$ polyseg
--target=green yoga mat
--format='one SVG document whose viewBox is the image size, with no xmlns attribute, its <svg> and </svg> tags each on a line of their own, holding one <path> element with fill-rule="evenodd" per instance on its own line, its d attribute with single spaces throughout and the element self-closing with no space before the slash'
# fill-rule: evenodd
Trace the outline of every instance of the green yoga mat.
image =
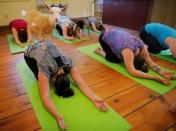
<svg viewBox="0 0 176 131">
<path fill-rule="evenodd" d="M 24 52 L 27 47 L 27 45 L 25 42 L 25 47 L 23 48 L 19 45 L 16 44 L 13 36 L 11 35 L 13 34 L 8 34 L 10 35 L 7 35 L 8 44 L 10 49 L 10 51 L 12 54 Z"/>
<path fill-rule="evenodd" d="M 133 77 L 128 74 L 125 68 L 124 63 L 116 64 L 118 63 L 113 63 L 109 62 L 104 58 L 93 52 L 99 47 L 101 46 L 97 43 L 97 44 L 90 45 L 82 47 L 77 48 L 78 50 L 87 55 L 102 63 L 118 72 L 134 80 L 148 88 L 149 88 L 154 91 L 162 95 L 163 94 L 168 92 L 175 88 L 176 88 L 176 80 L 172 80 L 169 86 L 168 84 L 167 86 L 155 81 L 146 79 L 142 79 Z M 149 70 L 149 74 L 158 75 L 158 74 L 151 70 Z"/>
<path fill-rule="evenodd" d="M 100 35 L 101 33 L 96 32 L 91 29 L 89 29 L 89 32 L 96 35 Z M 88 32 L 88 29 L 85 30 Z"/>
<path fill-rule="evenodd" d="M 54 30 L 53 32 L 53 36 L 62 41 L 68 44 L 73 44 L 74 43 L 81 42 L 80 39 L 71 40 L 67 40 L 62 36 L 59 34 L 57 30 Z M 82 38 L 84 39 L 82 40 L 86 41 L 90 40 L 90 37 L 86 36 Z"/>
<path fill-rule="evenodd" d="M 167 61 L 174 63 L 176 63 L 176 59 L 175 59 L 172 57 L 170 49 L 169 49 L 162 51 L 158 54 L 152 54 L 155 56 Z"/>
<path fill-rule="evenodd" d="M 110 108 L 107 113 L 101 112 L 96 109 L 93 104 L 89 101 L 87 97 L 82 94 L 77 87 L 72 84 L 71 87 L 74 90 L 75 94 L 73 97 L 67 98 L 58 97 L 54 92 L 53 87 L 51 87 L 50 94 L 52 100 L 56 106 L 58 110 L 62 115 L 64 118 L 65 123 L 68 127 L 68 131 L 118 131 L 116 130 L 122 131 L 126 131 L 130 130 L 131 126 L 121 117 L 114 111 Z M 32 105 L 34 109 L 43 131 L 58 131 L 59 129 L 55 120 L 46 110 L 43 105 L 40 97 L 38 85 L 36 80 L 34 76 L 30 70 L 24 62 L 17 64 L 17 68 L 18 72 L 19 72 Z"/>
</svg>

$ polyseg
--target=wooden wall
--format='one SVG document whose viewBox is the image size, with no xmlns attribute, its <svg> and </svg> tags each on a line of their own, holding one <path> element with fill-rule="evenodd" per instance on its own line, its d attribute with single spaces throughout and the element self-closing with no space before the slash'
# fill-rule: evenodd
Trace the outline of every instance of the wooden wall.
<svg viewBox="0 0 176 131">
<path fill-rule="evenodd" d="M 103 23 L 112 25 L 117 26 L 123 27 L 131 29 L 135 29 L 137 30 L 149 20 L 148 17 L 150 16 L 149 14 L 152 1 L 153 0 L 104 0 L 103 3 Z"/>
<path fill-rule="evenodd" d="M 151 18 L 151 22 L 158 22 L 166 24 L 173 27 L 176 25 L 176 0 L 155 0 L 154 3 L 152 14 Z"/>
</svg>

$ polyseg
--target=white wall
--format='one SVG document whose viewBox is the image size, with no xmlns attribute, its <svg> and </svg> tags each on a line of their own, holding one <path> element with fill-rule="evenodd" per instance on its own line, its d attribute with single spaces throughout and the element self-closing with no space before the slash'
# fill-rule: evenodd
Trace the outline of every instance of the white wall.
<svg viewBox="0 0 176 131">
<path fill-rule="evenodd" d="M 55 0 L 48 0 L 46 1 L 50 4 L 55 4 L 56 6 L 59 2 L 60 1 L 60 3 L 64 5 L 67 4 L 68 6 L 67 10 L 62 14 L 69 16 L 70 18 L 74 18 L 85 17 L 94 15 L 94 9 L 91 8 L 94 8 L 93 5 L 92 1 L 94 0 L 58 0 L 55 2 L 54 2 Z M 39 10 L 45 13 L 46 12 L 47 12 L 45 8 L 43 8 L 39 9 Z M 42 0 L 37 0 L 39 1 L 36 3 L 41 4 L 44 2 Z"/>
<path fill-rule="evenodd" d="M 66 15 L 67 14 L 69 17 L 74 18 L 85 17 L 90 16 L 94 13 L 91 12 L 93 12 L 92 7 L 92 3 L 93 5 L 92 1 L 94 0 L 67 0 L 68 7 Z"/>
<path fill-rule="evenodd" d="M 9 21 L 10 21 L 17 18 L 24 18 L 21 15 L 21 11 L 24 10 L 28 11 L 34 9 L 36 9 L 36 0 L 0 0 L 0 26 L 3 26 L 8 25 Z M 60 0 L 64 3 L 63 4 L 67 3 L 68 4 L 68 8 L 66 12 L 66 16 L 67 14 L 70 18 L 74 18 L 85 17 L 93 15 L 94 11 L 92 8 L 93 6 L 92 0 Z M 51 1 L 53 2 L 55 0 Z"/>
<path fill-rule="evenodd" d="M 24 10 L 28 11 L 32 9 L 36 9 L 36 1 L 34 0 L 0 0 L 0 26 L 4 26 L 9 24 L 9 20 L 10 21 L 17 18 L 24 18 L 21 15 L 21 11 Z"/>
</svg>

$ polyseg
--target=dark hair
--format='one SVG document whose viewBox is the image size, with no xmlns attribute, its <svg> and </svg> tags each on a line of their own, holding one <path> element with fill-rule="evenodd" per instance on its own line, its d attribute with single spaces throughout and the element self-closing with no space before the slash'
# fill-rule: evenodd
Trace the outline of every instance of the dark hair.
<svg viewBox="0 0 176 131">
<path fill-rule="evenodd" d="M 18 32 L 18 37 L 20 41 L 20 42 L 25 43 L 23 42 L 27 42 L 27 31 L 25 29 L 21 28 Z"/>
<path fill-rule="evenodd" d="M 96 24 L 96 28 L 100 31 L 104 31 L 105 29 L 102 23 L 100 22 L 99 22 Z"/>
<path fill-rule="evenodd" d="M 63 36 L 63 32 L 61 26 L 57 24 L 56 27 L 56 28 L 59 33 L 59 34 Z"/>
<path fill-rule="evenodd" d="M 57 77 L 54 83 L 54 84 L 56 91 L 56 93 L 58 96 L 67 97 L 73 96 L 74 94 L 73 90 L 70 88 L 70 81 L 67 75 L 65 74 L 64 74 L 57 76 Z"/>
<path fill-rule="evenodd" d="M 77 28 L 78 28 L 83 30 L 84 28 L 85 22 L 83 20 L 79 20 L 76 24 L 77 24 Z"/>
<path fill-rule="evenodd" d="M 74 30 L 74 25 L 70 24 L 69 25 L 67 29 L 68 30 L 67 33 L 68 36 L 72 36 L 76 37 L 77 33 L 76 30 L 77 32 L 76 28 L 77 30 L 77 26 Z"/>
<path fill-rule="evenodd" d="M 148 72 L 148 69 L 144 58 L 139 54 L 136 56 L 135 55 L 134 61 L 134 65 L 135 69 L 139 70 L 146 73 Z"/>
</svg>

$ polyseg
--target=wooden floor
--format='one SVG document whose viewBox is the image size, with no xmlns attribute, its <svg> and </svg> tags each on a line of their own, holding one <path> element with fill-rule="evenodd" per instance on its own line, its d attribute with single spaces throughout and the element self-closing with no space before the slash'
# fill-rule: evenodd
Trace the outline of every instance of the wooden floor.
<svg viewBox="0 0 176 131">
<path fill-rule="evenodd" d="M 70 56 L 75 62 L 80 71 L 82 76 L 84 79 L 92 89 L 94 91 L 108 104 L 117 112 L 124 118 L 133 126 L 132 130 L 137 131 L 166 131 L 164 130 L 175 131 L 176 129 L 176 116 L 168 111 L 168 106 L 174 101 L 176 101 L 176 89 L 162 96 L 156 93 L 134 81 L 124 76 L 119 73 L 112 70 L 98 62 L 83 54 L 75 49 L 77 47 L 92 44 L 98 41 L 98 36 L 91 35 L 92 39 L 88 42 L 78 43 L 71 45 L 65 44 L 58 40 L 54 39 L 54 42 Z M 30 102 L 21 79 L 16 69 L 16 65 L 19 61 L 23 61 L 23 54 L 18 54 L 12 55 L 9 50 L 6 37 L 7 32 L 4 32 L 0 37 L 0 131 L 32 131 L 41 130 L 41 128 Z M 154 57 L 152 57 L 156 62 L 164 67 L 170 68 L 176 70 L 176 65 L 159 59 Z M 137 32 L 133 31 L 129 32 L 137 36 Z"/>
</svg>

